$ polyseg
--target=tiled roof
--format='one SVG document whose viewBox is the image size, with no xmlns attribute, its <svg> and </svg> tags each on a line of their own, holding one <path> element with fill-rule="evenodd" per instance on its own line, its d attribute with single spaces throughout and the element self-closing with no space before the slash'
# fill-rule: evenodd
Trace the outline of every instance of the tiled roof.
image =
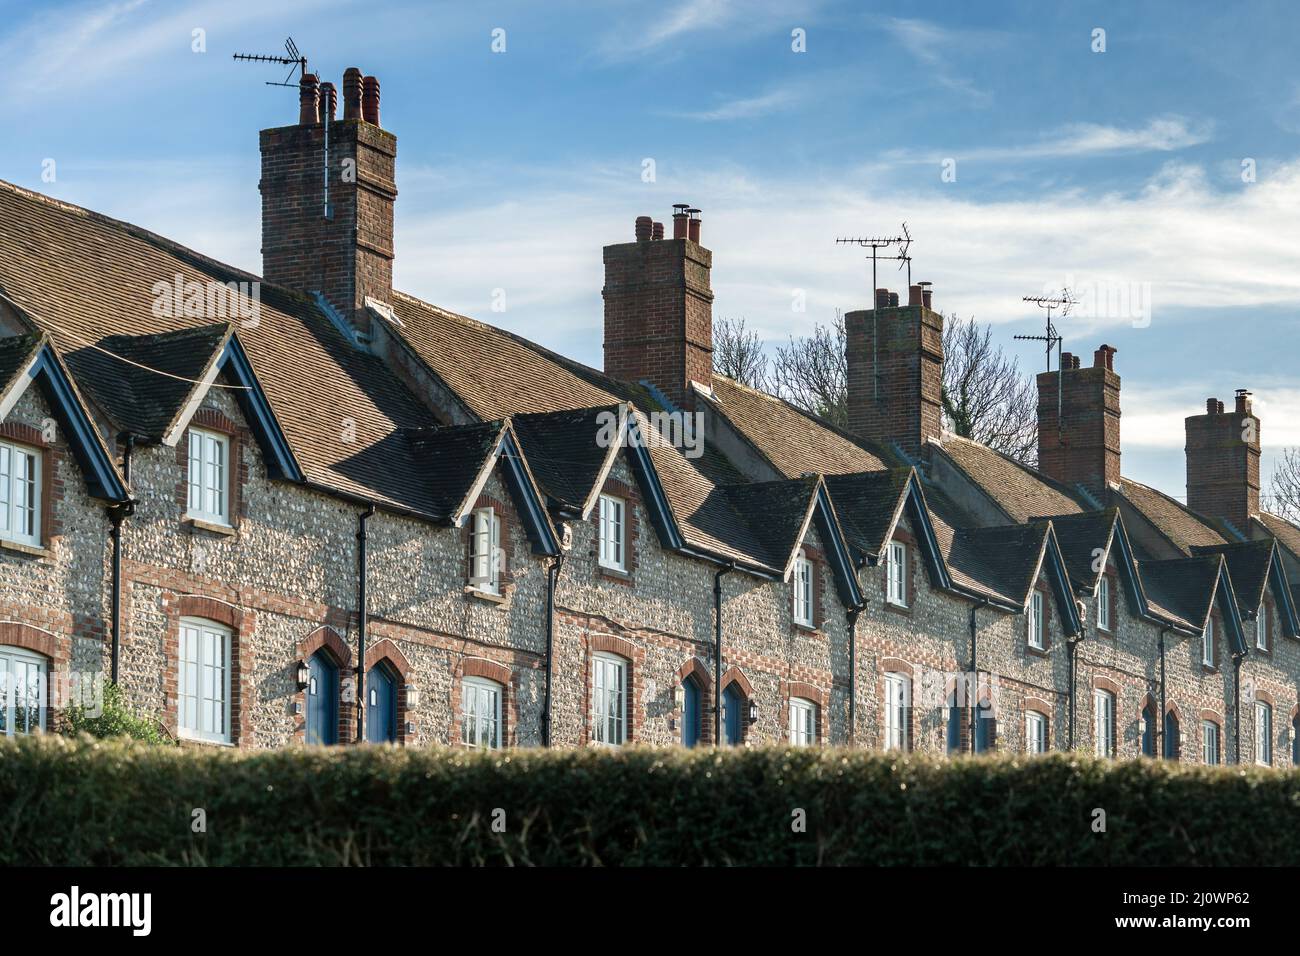
<svg viewBox="0 0 1300 956">
<path fill-rule="evenodd" d="M 911 469 L 892 469 L 860 473 L 827 475 L 826 482 L 849 544 L 862 555 L 879 556 L 883 551 L 892 520 L 897 511 L 909 477 L 912 473 Z"/>
<path fill-rule="evenodd" d="M 1089 593 L 1096 587 L 1102 568 L 1096 566 L 1095 557 L 1100 549 L 1106 549 L 1110 543 L 1117 516 L 1115 508 L 1101 511 L 1053 517 L 1052 521 L 1067 570 L 1073 584 Z"/>
<path fill-rule="evenodd" d="M 1015 522 L 1023 522 L 1037 516 L 1051 516 L 1080 513 L 1093 508 L 1085 506 L 1062 486 L 1011 458 L 973 441 L 957 436 L 945 436 L 941 450 L 967 475 Z"/>
<path fill-rule="evenodd" d="M 1034 583 L 1048 528 L 1047 523 L 956 529 L 947 561 L 950 574 L 975 583 L 1017 607 L 1024 604 Z"/>
<path fill-rule="evenodd" d="M 1193 630 L 1201 630 L 1215 596 L 1215 589 L 1223 559 L 1216 554 L 1183 558 L 1138 561 L 1138 566 L 1147 600 L 1155 612 Z"/>
<path fill-rule="evenodd" d="M 404 433 L 415 456 L 420 460 L 433 463 L 423 478 L 427 491 L 429 513 L 442 520 L 456 517 L 476 479 L 499 443 L 505 422 L 499 421 L 413 430 Z"/>
<path fill-rule="evenodd" d="M 833 475 L 882 470 L 898 463 L 887 452 L 837 429 L 829 423 L 799 410 L 783 400 L 740 384 L 729 378 L 715 374 L 711 382 L 716 399 L 714 404 L 754 447 L 783 474 L 792 478 L 811 472 Z"/>
<path fill-rule="evenodd" d="M 100 341 L 98 348 L 83 347 L 69 352 L 66 357 L 67 364 L 93 401 L 112 419 L 119 429 L 146 440 L 161 440 L 196 386 L 192 383 L 207 370 L 232 327 L 220 323 L 165 333 L 134 336 L 110 336 Z M 147 371 L 141 365 L 170 374 L 160 375 Z"/>
<path fill-rule="evenodd" d="M 421 480 L 426 470 L 405 457 L 401 429 L 433 426 L 436 420 L 379 358 L 354 348 L 308 298 L 262 282 L 258 321 L 235 323 L 253 368 L 309 481 L 399 509 L 421 511 Z M 72 355 L 111 336 L 147 337 L 212 325 L 212 318 L 155 315 L 154 283 L 181 281 L 252 282 L 258 278 L 217 262 L 146 230 L 0 182 L 0 219 L 8 228 L 0 230 L 0 286 L 50 335 L 61 352 Z M 109 405 L 105 410 L 114 419 L 139 414 L 113 400 L 113 385 L 98 385 L 96 372 L 82 363 L 83 386 Z"/>
<path fill-rule="evenodd" d="M 1167 539 L 1179 550 L 1190 555 L 1193 547 L 1220 545 L 1226 543 L 1224 538 L 1209 521 L 1199 516 L 1171 497 L 1150 487 L 1128 479 L 1122 479 L 1118 495 L 1145 518 Z"/>
<path fill-rule="evenodd" d="M 40 334 L 29 333 L 0 339 L 0 394 L 7 392 L 15 376 L 32 358 L 44 340 Z"/>
<path fill-rule="evenodd" d="M 1196 554 L 1221 554 L 1225 561 L 1239 607 L 1243 613 L 1253 614 L 1260 605 L 1268 582 L 1268 574 L 1274 554 L 1274 544 L 1272 540 L 1262 539 L 1257 541 L 1241 542 L 1212 546 L 1195 546 L 1192 551 Z"/>
<path fill-rule="evenodd" d="M 1260 524 L 1266 532 L 1274 537 L 1293 554 L 1300 558 L 1300 529 L 1282 517 L 1269 513 L 1261 513 L 1258 517 Z"/>
<path fill-rule="evenodd" d="M 514 426 L 537 483 L 553 502 L 570 509 L 580 509 L 586 502 L 609 454 L 609 449 L 600 445 L 603 415 L 618 415 L 618 405 L 593 408 L 517 415 L 513 419 Z"/>
<path fill-rule="evenodd" d="M 763 562 L 771 568 L 784 570 L 799 542 L 799 534 L 809 513 L 818 481 L 816 475 L 804 478 L 726 486 L 719 489 L 726 495 L 731 506 L 747 525 L 753 538 L 759 545 Z"/>
</svg>

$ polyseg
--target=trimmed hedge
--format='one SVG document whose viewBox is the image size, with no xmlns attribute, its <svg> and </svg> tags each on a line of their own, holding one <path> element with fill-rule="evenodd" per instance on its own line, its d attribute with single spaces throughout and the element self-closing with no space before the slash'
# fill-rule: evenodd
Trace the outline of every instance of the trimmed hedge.
<svg viewBox="0 0 1300 956">
<path fill-rule="evenodd" d="M 1248 768 L 1202 768 L 1155 761 L 1106 762 L 1074 755 L 940 759 L 832 749 L 675 750 L 519 750 L 491 753 L 388 747 L 298 748 L 249 753 L 211 748 L 159 748 L 126 741 L 69 740 L 50 736 L 0 742 L 0 865 L 793 865 L 1045 865 L 1300 865 L 1300 773 Z M 806 832 L 793 832 L 796 808 L 806 811 Z M 1094 832 L 1094 808 L 1105 810 L 1105 833 Z M 206 814 L 206 832 L 193 832 L 194 810 Z M 493 828 L 495 809 L 504 809 L 504 833 Z"/>
</svg>

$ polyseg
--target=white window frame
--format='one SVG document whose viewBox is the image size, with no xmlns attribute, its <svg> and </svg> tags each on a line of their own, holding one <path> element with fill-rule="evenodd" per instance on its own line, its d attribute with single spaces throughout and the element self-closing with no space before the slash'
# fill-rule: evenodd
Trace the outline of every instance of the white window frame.
<svg viewBox="0 0 1300 956">
<path fill-rule="evenodd" d="M 1216 765 L 1220 763 L 1220 729 L 1217 723 L 1207 719 L 1202 719 L 1202 760 L 1207 765 Z"/>
<path fill-rule="evenodd" d="M 1046 714 L 1035 710 L 1025 710 L 1025 751 L 1029 754 L 1042 754 L 1047 752 L 1047 736 L 1048 720 Z"/>
<path fill-rule="evenodd" d="M 789 701 L 789 720 L 790 744 L 796 746 L 810 746 L 816 744 L 817 740 L 816 718 L 817 706 L 814 702 L 803 698 L 792 697 Z"/>
<path fill-rule="evenodd" d="M 884 676 L 885 697 L 884 706 L 884 749 L 889 750 L 895 749 L 908 750 L 908 719 L 910 712 L 911 678 L 903 672 L 886 672 Z"/>
<path fill-rule="evenodd" d="M 622 572 L 626 572 L 626 517 L 627 509 L 625 500 L 609 495 L 601 494 L 599 498 L 599 563 L 603 567 Z"/>
<path fill-rule="evenodd" d="M 43 732 L 46 728 L 46 716 L 48 701 L 48 661 L 45 657 L 22 648 L 11 646 L 0 646 L 0 721 L 4 722 L 0 730 L 0 736 L 26 735 L 32 732 Z M 21 696 L 29 719 L 21 731 L 15 725 L 16 704 Z M 31 694 L 35 691 L 37 718 L 34 724 L 30 719 L 32 703 Z M 33 689 L 32 680 L 37 683 Z"/>
<path fill-rule="evenodd" d="M 1035 588 L 1030 595 L 1028 614 L 1028 631 L 1027 638 L 1029 647 L 1038 650 L 1045 650 L 1045 629 L 1043 592 Z"/>
<path fill-rule="evenodd" d="M 1100 757 L 1110 758 L 1115 755 L 1115 715 L 1116 699 L 1114 693 L 1097 687 L 1094 691 L 1094 744 L 1095 754 Z"/>
<path fill-rule="evenodd" d="M 887 546 L 886 577 L 886 599 L 888 603 L 901 607 L 907 607 L 907 563 L 908 557 L 906 543 L 892 539 Z"/>
<path fill-rule="evenodd" d="M 1256 648 L 1259 650 L 1268 651 L 1268 645 L 1267 639 L 1268 631 L 1268 608 L 1266 603 L 1262 602 L 1257 612 L 1255 624 L 1256 634 Z"/>
<path fill-rule="evenodd" d="M 500 517 L 492 506 L 475 509 L 471 514 L 469 586 L 477 590 L 491 594 L 500 595 L 500 572 L 498 554 L 500 550 Z"/>
<path fill-rule="evenodd" d="M 1110 580 L 1103 572 L 1099 581 L 1097 603 L 1097 622 L 1099 630 L 1110 632 L 1112 628 L 1110 601 Z"/>
<path fill-rule="evenodd" d="M 621 746 L 627 742 L 628 678 L 630 666 L 626 659 L 618 655 L 602 652 L 592 654 L 592 739 L 595 744 L 606 746 Z"/>
<path fill-rule="evenodd" d="M 796 556 L 792 581 L 794 596 L 793 615 L 796 623 L 808 627 L 814 627 L 813 565 L 801 549 Z"/>
<path fill-rule="evenodd" d="M 177 714 L 178 736 L 188 739 L 227 744 L 232 743 L 231 728 L 232 693 L 231 686 L 233 633 L 230 628 L 210 620 L 198 618 L 181 618 L 178 635 Z M 213 711 L 219 704 L 221 712 L 220 720 L 215 720 Z M 210 696 L 215 692 L 222 696 Z"/>
<path fill-rule="evenodd" d="M 466 746 L 477 749 L 499 749 L 502 745 L 502 703 L 505 691 L 501 684 L 490 679 L 470 676 L 462 678 L 461 723 L 461 742 Z"/>
<path fill-rule="evenodd" d="M 1213 667 L 1215 663 L 1215 646 L 1216 636 L 1213 615 L 1207 619 L 1202 635 L 1202 666 Z"/>
<path fill-rule="evenodd" d="M 216 524 L 230 525 L 230 490 L 231 486 L 230 437 L 222 433 L 204 429 L 190 428 L 188 432 L 187 517 Z"/>
<path fill-rule="evenodd" d="M 43 455 L 40 449 L 7 441 L 0 441 L 0 539 L 39 548 L 41 543 L 42 479 Z M 22 467 L 15 467 L 21 461 Z"/>
<path fill-rule="evenodd" d="M 1266 702 L 1258 699 L 1255 703 L 1255 762 L 1260 765 L 1272 766 L 1273 749 L 1272 732 L 1273 725 L 1272 714 L 1273 708 Z"/>
</svg>

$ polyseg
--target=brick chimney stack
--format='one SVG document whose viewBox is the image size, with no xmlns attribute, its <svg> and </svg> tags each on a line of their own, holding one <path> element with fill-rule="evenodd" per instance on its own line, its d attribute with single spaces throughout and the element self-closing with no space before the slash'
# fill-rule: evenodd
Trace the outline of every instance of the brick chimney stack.
<svg viewBox="0 0 1300 956">
<path fill-rule="evenodd" d="M 1121 459 L 1120 428 L 1120 378 L 1113 369 L 1114 348 L 1104 344 L 1095 351 L 1092 368 L 1081 368 L 1078 357 L 1068 353 L 1061 354 L 1061 372 L 1042 372 L 1037 375 L 1038 401 L 1038 466 L 1040 471 L 1067 485 L 1081 485 L 1098 498 L 1110 487 L 1119 486 Z"/>
<path fill-rule="evenodd" d="M 690 383 L 694 381 L 711 387 L 713 338 L 712 329 L 711 251 L 700 245 L 700 210 L 678 203 L 673 213 L 673 238 L 665 239 L 663 225 L 646 216 L 636 217 L 635 241 L 605 246 L 603 253 L 605 269 L 604 302 L 604 367 L 606 374 L 628 381 L 649 381 L 680 409 L 692 406 Z"/>
<path fill-rule="evenodd" d="M 896 445 L 908 456 L 916 458 L 929 439 L 939 440 L 942 430 L 943 316 L 931 309 L 927 284 L 908 289 L 908 305 L 899 305 L 899 295 L 883 288 L 875 290 L 875 309 L 850 312 L 845 315 L 849 429 L 865 438 Z"/>
<path fill-rule="evenodd" d="M 1226 412 L 1223 402 L 1213 398 L 1207 400 L 1205 414 L 1185 418 L 1186 440 L 1187 497 L 1189 508 L 1206 515 L 1226 520 L 1243 533 L 1248 533 L 1249 517 L 1260 512 L 1260 420 L 1253 414 L 1250 393 L 1244 389 L 1237 389 L 1233 412 Z"/>
<path fill-rule="evenodd" d="M 349 68 L 343 78 L 343 120 L 328 122 L 328 188 L 326 164 L 326 122 L 333 118 L 337 100 L 333 84 L 319 84 L 316 75 L 304 76 L 300 84 L 300 113 L 297 125 L 262 130 L 260 137 L 262 160 L 262 245 L 264 278 L 308 295 L 321 294 L 332 309 L 364 339 L 371 330 L 366 298 L 389 304 L 392 299 L 393 222 L 396 195 L 395 172 L 396 136 L 379 127 L 379 82 L 373 77 L 362 78 L 360 69 Z"/>
</svg>

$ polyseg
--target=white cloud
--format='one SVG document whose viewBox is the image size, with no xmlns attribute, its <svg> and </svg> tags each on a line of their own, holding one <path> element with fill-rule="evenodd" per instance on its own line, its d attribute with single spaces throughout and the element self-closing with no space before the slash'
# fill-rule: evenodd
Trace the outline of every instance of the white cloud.
<svg viewBox="0 0 1300 956">
<path fill-rule="evenodd" d="M 709 33 L 715 41 L 730 39 L 734 41 L 780 24 L 788 29 L 805 23 L 820 4 L 819 0 L 743 0 L 684 0 L 665 12 L 657 4 L 640 8 L 650 11 L 618 24 L 601 40 L 600 49 L 605 58 L 612 61 L 622 61 L 684 41 L 694 34 Z"/>
<path fill-rule="evenodd" d="M 730 99 L 710 109 L 697 111 L 675 112 L 666 114 L 674 117 L 701 121 L 724 121 L 753 118 L 791 108 L 801 101 L 802 96 L 792 85 L 755 96 Z"/>
<path fill-rule="evenodd" d="M 951 30 L 927 21 L 903 18 L 890 18 L 882 22 L 883 28 L 908 52 L 926 67 L 925 76 L 943 88 L 966 97 L 973 105 L 986 106 L 993 100 L 991 94 L 978 88 L 970 79 L 959 75 L 953 70 L 952 59 L 962 53 L 979 52 L 986 56 L 989 48 L 1005 39 L 1002 34 L 987 30 Z"/>
</svg>

